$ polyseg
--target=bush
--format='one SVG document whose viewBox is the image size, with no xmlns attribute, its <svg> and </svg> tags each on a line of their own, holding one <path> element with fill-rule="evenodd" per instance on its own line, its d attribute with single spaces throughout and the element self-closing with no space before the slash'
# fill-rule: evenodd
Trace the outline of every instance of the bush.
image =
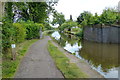
<svg viewBox="0 0 120 80">
<path fill-rule="evenodd" d="M 103 10 L 103 13 L 101 15 L 101 19 L 102 23 L 107 24 L 111 24 L 115 23 L 117 19 L 117 15 L 114 11 L 114 10 L 108 8 L 108 9 Z"/>
<path fill-rule="evenodd" d="M 15 28 L 14 28 L 12 23 L 8 21 L 4 22 L 3 21 L 2 30 L 2 47 L 3 53 L 7 51 L 11 46 L 11 45 L 14 41 L 15 33 Z"/>
<path fill-rule="evenodd" d="M 26 30 L 24 26 L 22 24 L 18 23 L 12 23 L 8 21 L 4 22 L 3 21 L 2 30 L 2 47 L 3 53 L 8 52 L 8 51 L 11 47 L 11 44 L 15 43 L 16 44 L 21 42 L 24 41 L 24 40 L 26 36 Z"/>
<path fill-rule="evenodd" d="M 28 23 L 23 23 L 26 29 L 26 39 L 30 39 L 39 38 L 40 34 L 39 32 L 41 27 L 42 30 L 44 30 L 44 26 L 41 24 L 35 23 L 31 21 L 26 22 Z"/>
<path fill-rule="evenodd" d="M 35 23 L 31 21 L 27 22 L 15 23 L 13 23 L 8 20 L 4 22 L 3 21 L 2 30 L 2 47 L 3 53 L 8 53 L 8 49 L 9 51 L 11 47 L 11 44 L 15 43 L 16 44 L 24 41 L 25 37 L 27 39 L 39 38 L 40 34 L 39 35 L 40 27 L 43 31 L 44 27 L 42 24 Z"/>
<path fill-rule="evenodd" d="M 22 24 L 18 23 L 14 23 L 13 26 L 15 29 L 15 41 L 16 43 L 20 43 L 20 42 L 24 41 L 24 40 L 26 37 L 26 30 L 24 26 Z"/>
</svg>

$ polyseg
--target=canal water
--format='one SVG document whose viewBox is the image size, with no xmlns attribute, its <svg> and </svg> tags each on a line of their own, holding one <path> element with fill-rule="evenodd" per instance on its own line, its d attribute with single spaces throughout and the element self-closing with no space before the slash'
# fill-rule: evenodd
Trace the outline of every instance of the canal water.
<svg viewBox="0 0 120 80">
<path fill-rule="evenodd" d="M 51 36 L 58 42 L 58 44 L 66 50 L 74 55 L 79 58 L 83 60 L 91 65 L 91 68 L 95 70 L 105 77 L 106 78 L 118 78 L 118 70 L 120 67 L 118 64 L 118 46 L 120 45 L 116 44 L 105 44 L 92 42 L 86 41 L 84 39 L 84 41 L 79 38 L 74 36 L 75 35 L 70 35 L 63 33 L 59 33 L 58 31 L 54 31 L 56 32 L 53 32 Z"/>
</svg>

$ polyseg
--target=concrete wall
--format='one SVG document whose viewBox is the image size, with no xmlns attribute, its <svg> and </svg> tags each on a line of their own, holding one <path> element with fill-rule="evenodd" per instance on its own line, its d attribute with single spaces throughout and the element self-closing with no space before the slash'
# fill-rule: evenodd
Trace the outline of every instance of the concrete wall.
<svg viewBox="0 0 120 80">
<path fill-rule="evenodd" d="M 112 27 L 108 26 L 103 26 L 105 27 L 84 27 L 84 39 L 87 40 L 96 42 L 105 43 L 120 43 L 120 26 L 110 26 Z"/>
</svg>

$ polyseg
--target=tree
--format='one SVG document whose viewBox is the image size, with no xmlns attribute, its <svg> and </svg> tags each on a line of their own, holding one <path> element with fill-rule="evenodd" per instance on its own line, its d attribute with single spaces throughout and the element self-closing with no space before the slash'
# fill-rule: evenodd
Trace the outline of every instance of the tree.
<svg viewBox="0 0 120 80">
<path fill-rule="evenodd" d="M 36 23 L 43 23 L 47 17 L 47 8 L 48 6 L 46 2 L 25 2 L 27 3 L 23 2 L 13 2 L 13 10 L 17 11 L 21 11 L 20 15 L 22 15 L 22 19 L 26 21 L 29 20 L 34 21 Z"/>
<path fill-rule="evenodd" d="M 44 23 L 45 30 L 53 30 L 54 28 L 47 22 Z"/>
<path fill-rule="evenodd" d="M 5 17 L 7 18 L 5 19 L 10 19 L 8 20 L 12 22 L 13 18 L 12 7 L 13 3 L 11 2 L 7 2 L 5 5 L 5 12 L 6 10 L 5 14 L 6 13 Z"/>
<path fill-rule="evenodd" d="M 95 18 L 90 12 L 86 11 L 82 12 L 84 13 L 81 13 L 77 19 L 78 24 L 81 24 L 82 26 L 91 25 L 95 24 L 95 20 L 94 22 Z"/>
<path fill-rule="evenodd" d="M 93 21 L 91 22 L 91 20 L 93 19 L 93 15 L 90 13 L 91 12 L 85 11 L 79 15 L 79 17 L 77 18 L 77 21 L 79 24 L 84 24 L 84 25 L 87 25 L 87 24 L 89 25 L 94 23 L 92 23 Z M 86 24 L 86 23 L 88 23 Z"/>
<path fill-rule="evenodd" d="M 100 23 L 100 18 L 96 12 L 94 18 L 94 23 L 95 25 Z"/>
<path fill-rule="evenodd" d="M 47 21 L 47 19 L 49 16 L 49 14 L 56 12 L 56 11 L 53 6 L 53 5 L 57 4 L 58 1 L 52 1 L 54 0 L 47 2 L 8 2 L 6 5 L 6 12 L 8 15 L 9 16 L 11 16 L 11 18 L 9 17 L 9 19 L 11 19 L 12 20 L 15 14 L 15 12 L 20 11 L 20 13 L 19 14 L 23 17 L 19 18 L 25 21 L 29 20 L 39 23 L 43 23 L 46 19 Z"/>
<path fill-rule="evenodd" d="M 46 2 L 48 6 L 47 11 L 48 16 L 52 13 L 56 12 L 55 8 L 55 4 L 56 6 L 59 0 L 47 0 L 47 2 Z"/>
<path fill-rule="evenodd" d="M 63 14 L 62 13 L 54 12 L 53 16 L 53 20 L 51 24 L 54 25 L 59 24 L 60 27 L 65 21 L 65 18 Z"/>
<path fill-rule="evenodd" d="M 14 2 L 13 5 L 14 11 L 16 11 L 20 10 L 21 12 L 22 17 L 25 21 L 30 20 L 29 11 L 28 13 L 29 7 L 28 9 L 28 4 L 23 2 Z"/>
<path fill-rule="evenodd" d="M 43 23 L 47 17 L 47 11 L 46 13 L 47 7 L 47 6 L 46 2 L 29 2 L 27 3 L 29 8 L 30 20 L 38 23 Z"/>
<path fill-rule="evenodd" d="M 77 26 L 77 23 L 73 21 L 69 20 L 70 21 L 67 21 L 60 26 L 59 28 L 62 32 L 64 29 L 67 29 Z"/>
<path fill-rule="evenodd" d="M 103 13 L 101 15 L 101 19 L 102 23 L 106 24 L 110 24 L 108 25 L 115 23 L 117 18 L 117 14 L 115 13 L 113 9 L 108 8 L 108 9 L 103 10 Z"/>
</svg>

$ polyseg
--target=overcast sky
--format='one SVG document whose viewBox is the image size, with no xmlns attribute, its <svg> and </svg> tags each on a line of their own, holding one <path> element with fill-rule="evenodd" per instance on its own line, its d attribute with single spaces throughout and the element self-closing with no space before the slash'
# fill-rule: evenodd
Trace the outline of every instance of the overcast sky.
<svg viewBox="0 0 120 80">
<path fill-rule="evenodd" d="M 118 3 L 120 0 L 59 0 L 58 4 L 55 8 L 58 12 L 62 12 L 65 16 L 65 19 L 69 19 L 70 17 L 70 15 L 72 15 L 74 20 L 76 20 L 76 19 L 79 15 L 81 12 L 85 11 L 89 11 L 94 14 L 94 13 L 98 12 L 96 13 L 101 14 L 104 8 L 105 9 L 107 7 L 113 7 L 118 6 Z"/>
</svg>

